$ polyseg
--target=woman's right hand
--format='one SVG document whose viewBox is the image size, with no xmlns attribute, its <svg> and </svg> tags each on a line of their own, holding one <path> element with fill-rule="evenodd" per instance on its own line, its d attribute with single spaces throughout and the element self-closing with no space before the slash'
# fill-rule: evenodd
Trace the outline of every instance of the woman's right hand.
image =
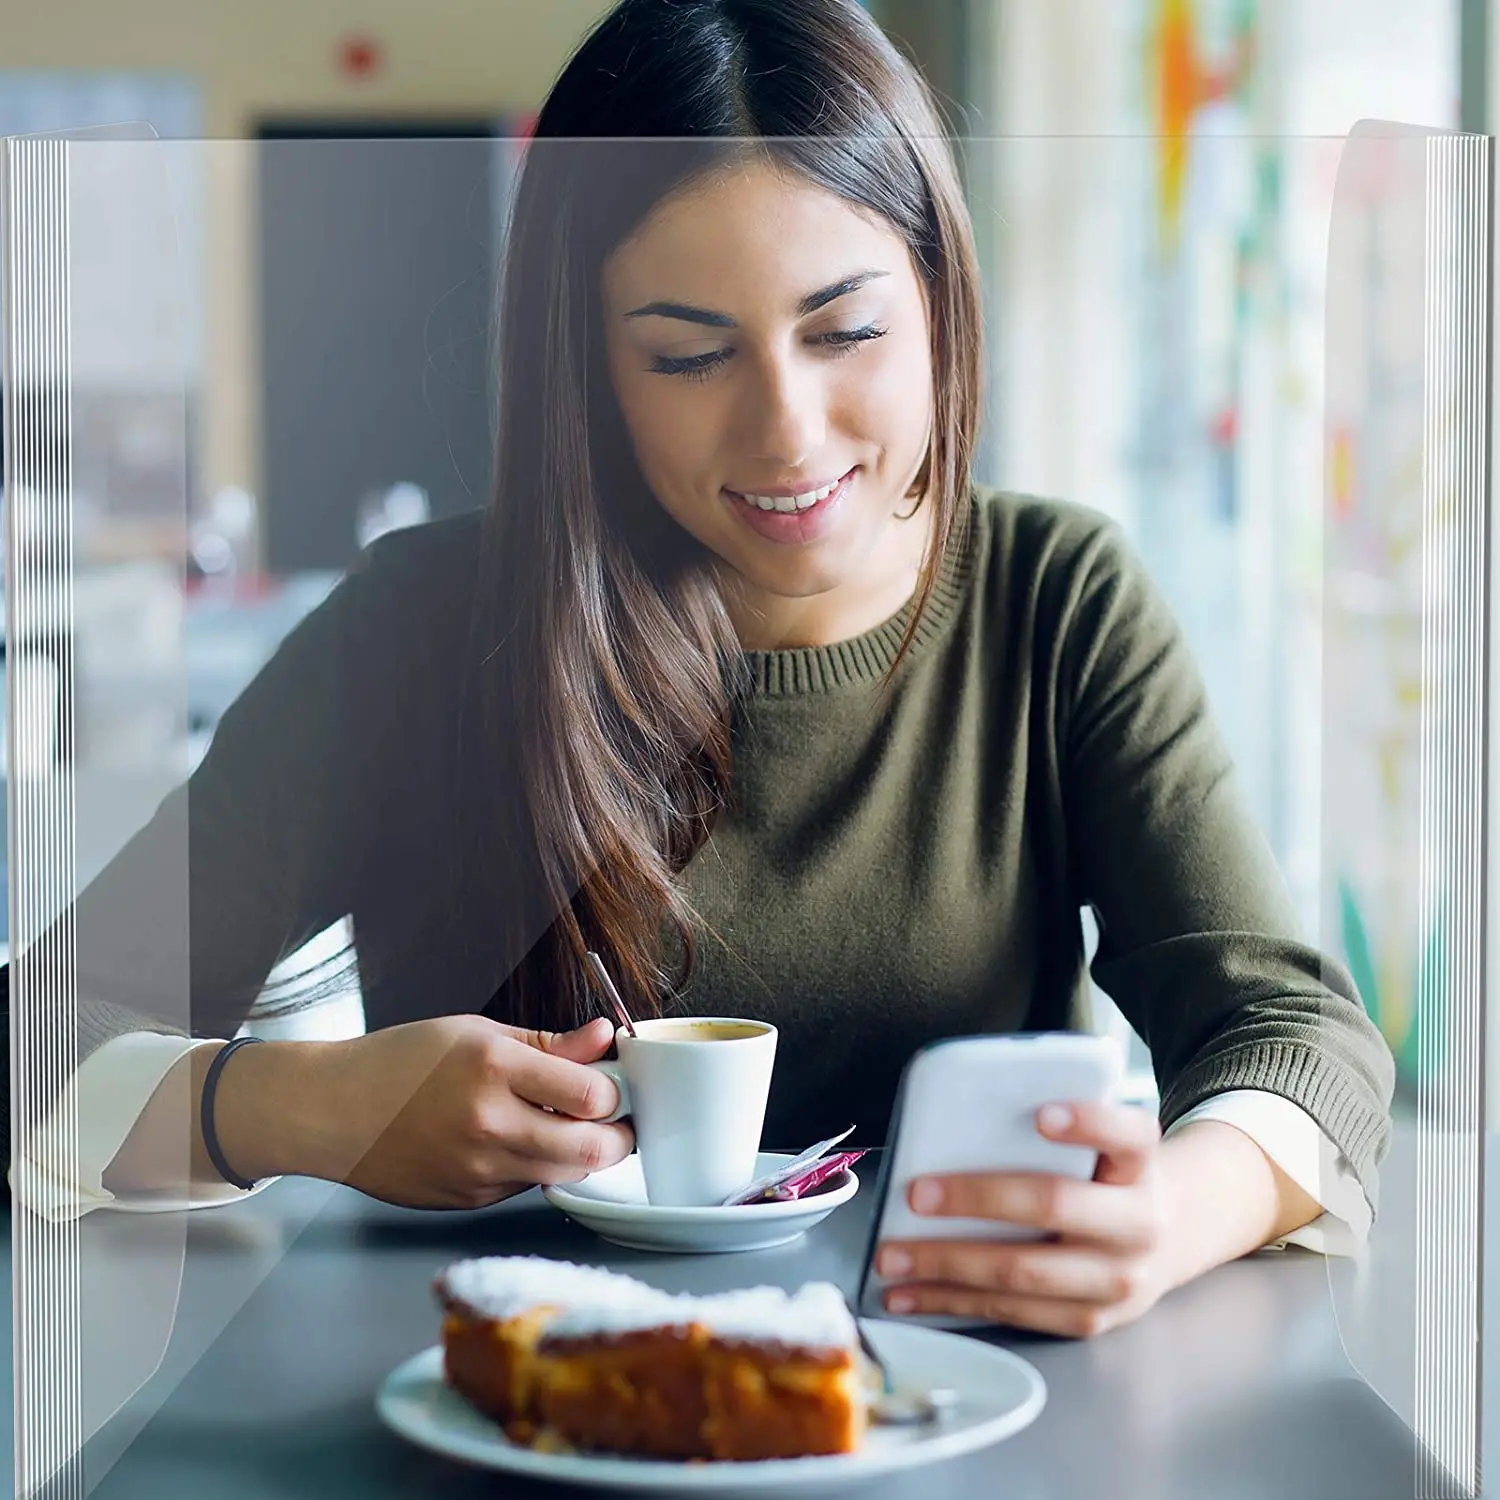
<svg viewBox="0 0 1500 1500">
<path fill-rule="evenodd" d="M 252 1177 L 295 1173 L 342 1181 L 384 1201 L 412 1207 L 473 1208 L 499 1201 L 533 1184 L 572 1183 L 626 1158 L 633 1146 L 633 1131 L 624 1123 L 603 1123 L 618 1105 L 618 1089 L 603 1072 L 582 1065 L 601 1058 L 613 1042 L 613 1026 L 602 1018 L 567 1034 L 526 1031 L 471 1014 L 411 1022 L 342 1042 L 270 1043 L 242 1049 L 225 1065 L 215 1099 L 215 1121 L 222 1151 L 235 1170 Z"/>
</svg>

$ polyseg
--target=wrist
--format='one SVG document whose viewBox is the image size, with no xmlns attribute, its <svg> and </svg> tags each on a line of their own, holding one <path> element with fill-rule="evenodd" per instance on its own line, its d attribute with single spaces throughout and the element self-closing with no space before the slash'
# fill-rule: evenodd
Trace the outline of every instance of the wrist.
<svg viewBox="0 0 1500 1500">
<path fill-rule="evenodd" d="M 213 1105 L 213 1123 L 221 1155 L 238 1175 L 253 1180 L 285 1175 L 321 1176 L 327 1130 L 320 1104 L 324 1094 L 317 1081 L 326 1066 L 325 1051 L 336 1043 L 271 1041 L 238 1049 L 219 1075 Z M 213 1049 L 203 1048 L 199 1067 L 198 1090 L 215 1054 Z M 199 1140 L 198 1144 L 209 1178 L 218 1178 Z"/>
<path fill-rule="evenodd" d="M 1217 1266 L 1254 1252 L 1284 1232 L 1277 1222 L 1286 1216 L 1272 1163 L 1256 1143 L 1236 1127 L 1217 1120 L 1196 1120 L 1164 1140 L 1160 1148 L 1160 1168 L 1164 1185 L 1167 1246 L 1171 1284 L 1176 1287 Z"/>
</svg>

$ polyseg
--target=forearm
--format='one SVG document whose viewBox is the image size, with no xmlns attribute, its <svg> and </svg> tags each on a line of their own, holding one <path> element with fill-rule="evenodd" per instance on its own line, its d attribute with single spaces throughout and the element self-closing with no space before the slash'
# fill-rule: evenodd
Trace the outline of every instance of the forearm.
<svg viewBox="0 0 1500 1500">
<path fill-rule="evenodd" d="M 1318 1202 L 1298 1186 L 1244 1132 L 1222 1121 L 1199 1120 L 1174 1133 L 1161 1144 L 1161 1167 L 1169 1238 L 1166 1250 L 1171 1262 L 1170 1285 L 1181 1285 L 1216 1266 L 1248 1254 L 1314 1220 L 1322 1211 Z"/>
<path fill-rule="evenodd" d="M 214 1117 L 221 1150 L 235 1171 L 250 1179 L 279 1175 L 326 1175 L 334 1155 L 330 1127 L 320 1103 L 326 1092 L 319 1083 L 336 1043 L 270 1042 L 239 1049 L 222 1070 L 216 1094 Z M 198 1183 L 218 1183 L 222 1180 L 210 1161 L 201 1131 L 200 1104 L 204 1080 L 218 1049 L 202 1045 L 180 1059 L 167 1073 L 103 1175 L 103 1185 L 113 1193 L 184 1189 L 184 1177 Z"/>
</svg>

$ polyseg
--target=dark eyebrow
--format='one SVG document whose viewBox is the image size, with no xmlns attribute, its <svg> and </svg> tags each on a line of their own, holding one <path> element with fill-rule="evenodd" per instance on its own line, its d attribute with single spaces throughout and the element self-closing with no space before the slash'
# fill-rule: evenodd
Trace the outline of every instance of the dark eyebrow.
<svg viewBox="0 0 1500 1500">
<path fill-rule="evenodd" d="M 804 297 L 798 304 L 799 315 L 806 315 L 818 310 L 833 301 L 858 289 L 870 281 L 888 275 L 885 270 L 871 269 L 855 273 Z"/>
<path fill-rule="evenodd" d="M 727 314 L 673 301 L 654 301 L 626 312 L 626 318 L 657 316 L 718 328 L 737 327 L 736 321 Z M 872 269 L 855 273 L 803 297 L 797 305 L 798 316 L 805 316 L 856 290 L 872 280 L 890 274 L 882 270 Z"/>
<path fill-rule="evenodd" d="M 725 314 L 685 304 L 666 301 L 655 301 L 625 313 L 626 318 L 637 318 L 651 316 L 670 318 L 713 327 L 731 328 L 737 326 L 734 319 Z"/>
</svg>

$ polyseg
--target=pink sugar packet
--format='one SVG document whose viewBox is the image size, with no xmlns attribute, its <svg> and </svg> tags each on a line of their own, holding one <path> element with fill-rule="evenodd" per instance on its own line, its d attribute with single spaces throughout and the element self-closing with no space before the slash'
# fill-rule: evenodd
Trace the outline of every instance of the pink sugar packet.
<svg viewBox="0 0 1500 1500">
<path fill-rule="evenodd" d="M 727 1207 L 772 1200 L 774 1190 L 784 1183 L 800 1177 L 804 1171 L 818 1162 L 835 1146 L 842 1142 L 857 1127 L 850 1125 L 836 1135 L 816 1143 L 770 1173 L 753 1180 L 744 1188 L 725 1198 L 720 1206 Z"/>
<path fill-rule="evenodd" d="M 843 1171 L 867 1153 L 863 1149 L 833 1154 L 819 1161 L 805 1171 L 769 1190 L 763 1201 L 787 1201 L 799 1199 Z"/>
<path fill-rule="evenodd" d="M 810 1152 L 773 1173 L 759 1179 L 726 1201 L 725 1206 L 741 1206 L 772 1202 L 794 1201 L 809 1194 L 859 1160 L 866 1153 L 863 1149 L 816 1158 Z"/>
</svg>

